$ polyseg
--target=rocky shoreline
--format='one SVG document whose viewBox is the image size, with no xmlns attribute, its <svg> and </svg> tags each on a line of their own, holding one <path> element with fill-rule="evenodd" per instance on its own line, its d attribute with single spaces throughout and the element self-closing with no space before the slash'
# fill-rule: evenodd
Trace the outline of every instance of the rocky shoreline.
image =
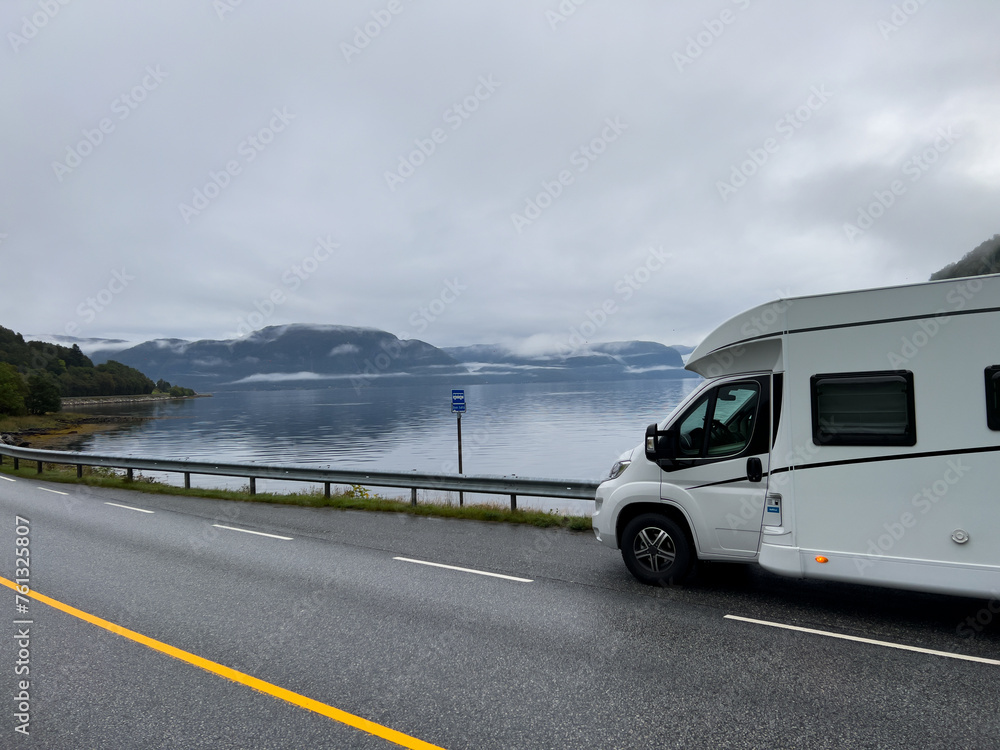
<svg viewBox="0 0 1000 750">
<path fill-rule="evenodd" d="M 82 436 L 104 430 L 115 429 L 137 424 L 156 417 L 127 415 L 105 415 L 94 413 L 69 413 L 62 411 L 39 418 L 43 426 L 33 426 L 22 429 L 8 430 L 0 435 L 0 444 L 22 447 L 31 447 L 60 450 L 65 450 L 74 443 L 78 443 Z M 145 403 L 208 397 L 212 394 L 198 394 L 191 396 L 172 396 L 160 393 L 125 396 L 80 397 L 67 397 L 62 399 L 62 408 L 69 410 L 80 407 Z"/>
<path fill-rule="evenodd" d="M 149 417 L 95 415 L 82 417 L 60 419 L 57 424 L 47 428 L 32 428 L 0 434 L 0 443 L 17 447 L 32 447 L 50 449 L 62 449 L 68 443 L 78 440 L 81 435 L 97 432 L 102 430 L 113 429 L 145 421 Z"/>
<path fill-rule="evenodd" d="M 197 394 L 193 396 L 171 396 L 167 394 L 129 396 L 74 397 L 61 398 L 63 409 L 81 406 L 132 403 L 139 403 L 148 402 L 208 397 L 212 394 Z"/>
</svg>

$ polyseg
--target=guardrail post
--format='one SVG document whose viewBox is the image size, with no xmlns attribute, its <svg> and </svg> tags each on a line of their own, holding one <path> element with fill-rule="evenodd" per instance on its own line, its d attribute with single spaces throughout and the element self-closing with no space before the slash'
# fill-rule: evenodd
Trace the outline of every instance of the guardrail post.
<svg viewBox="0 0 1000 750">
<path fill-rule="evenodd" d="M 43 472 L 43 462 L 38 460 L 37 465 L 37 474 L 42 474 Z"/>
<path fill-rule="evenodd" d="M 191 477 L 190 472 L 184 472 L 184 489 L 191 489 L 190 475 Z"/>
<path fill-rule="evenodd" d="M 13 461 L 13 466 L 14 470 L 18 470 L 19 468 L 19 458 L 14 456 Z"/>
<path fill-rule="evenodd" d="M 76 467 L 76 475 L 78 479 L 83 477 L 83 465 L 81 464 L 77 464 Z"/>
<path fill-rule="evenodd" d="M 517 509 L 517 498 L 516 494 L 511 494 L 510 499 L 511 497 L 511 511 L 516 511 Z"/>
<path fill-rule="evenodd" d="M 411 488 L 411 506 L 417 506 L 417 488 L 413 487 L 415 488 Z"/>
<path fill-rule="evenodd" d="M 249 477 L 249 495 L 256 495 L 256 477 Z"/>
<path fill-rule="evenodd" d="M 331 482 L 324 482 L 324 498 L 328 500 L 331 496 Z"/>
<path fill-rule="evenodd" d="M 133 482 L 134 478 L 134 471 L 131 467 L 125 470 L 127 475 L 126 480 L 128 482 Z"/>
</svg>

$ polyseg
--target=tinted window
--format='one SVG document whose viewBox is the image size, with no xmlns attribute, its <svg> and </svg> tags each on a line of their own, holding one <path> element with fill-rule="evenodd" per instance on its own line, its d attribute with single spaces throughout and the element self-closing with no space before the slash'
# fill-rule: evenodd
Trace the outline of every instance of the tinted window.
<svg viewBox="0 0 1000 750">
<path fill-rule="evenodd" d="M 678 423 L 678 457 L 708 457 L 713 458 L 738 454 L 746 448 L 754 431 L 759 399 L 759 385 L 755 382 L 742 382 L 719 386 L 706 393 L 693 404 Z"/>
<path fill-rule="evenodd" d="M 722 386 L 718 388 L 713 416 L 709 431 L 707 455 L 711 457 L 740 453 L 747 445 L 752 435 L 757 413 L 758 395 L 759 389 L 757 383 L 749 382 Z"/>
<path fill-rule="evenodd" d="M 995 365 L 986 368 L 985 373 L 987 413 L 987 421 L 988 425 L 991 430 L 1000 430 L 1000 365 Z"/>
<path fill-rule="evenodd" d="M 914 445 L 916 441 L 913 386 L 913 375 L 910 371 L 815 375 L 811 378 L 813 429 L 813 442 L 822 445 Z"/>
<path fill-rule="evenodd" d="M 705 422 L 712 393 L 710 392 L 703 395 L 688 411 L 680 422 L 678 434 L 678 455 L 684 457 L 696 457 L 700 455 L 704 446 Z"/>
</svg>

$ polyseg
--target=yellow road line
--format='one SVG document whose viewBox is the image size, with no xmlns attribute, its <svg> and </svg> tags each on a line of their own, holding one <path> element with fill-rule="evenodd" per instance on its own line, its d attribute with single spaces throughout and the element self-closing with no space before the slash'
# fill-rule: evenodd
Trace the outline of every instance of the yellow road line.
<svg viewBox="0 0 1000 750">
<path fill-rule="evenodd" d="M 259 679 L 123 627 L 31 590 L 29 597 L 70 615 L 220 676 L 327 717 L 341 723 L 413 750 L 444 750 L 438 746 L 426 742 Z M 17 591 L 17 584 L 0 576 L 0 584 Z"/>
</svg>

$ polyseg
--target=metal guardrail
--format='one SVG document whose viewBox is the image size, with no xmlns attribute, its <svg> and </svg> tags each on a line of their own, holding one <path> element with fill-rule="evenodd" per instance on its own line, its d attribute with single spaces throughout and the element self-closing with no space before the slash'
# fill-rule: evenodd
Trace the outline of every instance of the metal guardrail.
<svg viewBox="0 0 1000 750">
<path fill-rule="evenodd" d="M 135 470 L 157 471 L 184 474 L 184 488 L 190 488 L 191 475 L 210 475 L 249 478 L 250 494 L 256 494 L 256 479 L 273 479 L 324 484 L 324 495 L 329 498 L 332 484 L 402 488 L 411 489 L 411 504 L 417 505 L 417 490 L 433 490 L 506 495 L 511 497 L 511 509 L 515 511 L 517 495 L 569 499 L 593 500 L 599 481 L 522 478 L 511 476 L 439 474 L 412 472 L 370 472 L 358 470 L 338 470 L 293 466 L 200 462 L 115 456 L 24 448 L 0 444 L 0 464 L 5 456 L 12 458 L 16 470 L 21 460 L 36 462 L 38 473 L 42 472 L 43 464 L 76 465 L 78 477 L 82 477 L 83 466 L 97 466 L 127 470 L 127 479 L 132 480 Z"/>
</svg>

